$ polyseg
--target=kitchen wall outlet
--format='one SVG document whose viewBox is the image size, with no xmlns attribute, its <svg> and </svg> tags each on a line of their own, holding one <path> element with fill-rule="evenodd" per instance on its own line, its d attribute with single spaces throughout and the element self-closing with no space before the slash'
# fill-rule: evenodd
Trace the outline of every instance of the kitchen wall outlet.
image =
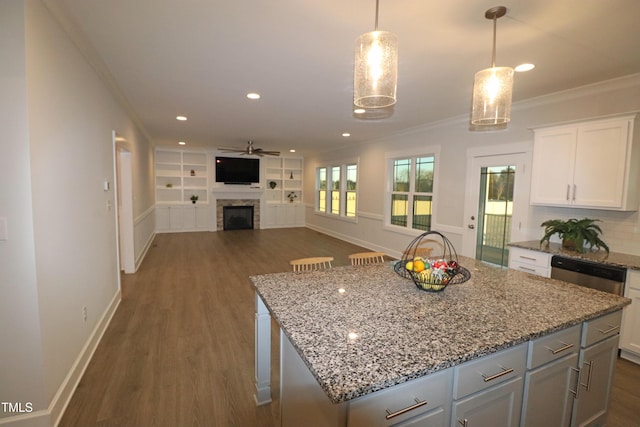
<svg viewBox="0 0 640 427">
<path fill-rule="evenodd" d="M 82 308 L 83 320 L 86 324 L 87 321 L 88 315 L 87 307 L 85 306 Z"/>
</svg>

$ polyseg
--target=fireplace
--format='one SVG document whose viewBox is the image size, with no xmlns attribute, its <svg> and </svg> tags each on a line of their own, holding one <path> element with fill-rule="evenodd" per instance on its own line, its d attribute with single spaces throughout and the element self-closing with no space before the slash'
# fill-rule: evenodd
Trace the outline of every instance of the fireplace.
<svg viewBox="0 0 640 427">
<path fill-rule="evenodd" d="M 254 229 L 254 208 L 253 204 L 248 206 L 223 206 L 223 230 L 229 230 Z"/>
</svg>

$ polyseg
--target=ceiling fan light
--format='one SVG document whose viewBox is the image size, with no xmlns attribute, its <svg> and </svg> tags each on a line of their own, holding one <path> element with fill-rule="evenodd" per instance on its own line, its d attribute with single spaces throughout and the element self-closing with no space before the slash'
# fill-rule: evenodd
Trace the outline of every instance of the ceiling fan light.
<svg viewBox="0 0 640 427">
<path fill-rule="evenodd" d="M 397 36 L 391 32 L 377 30 L 363 34 L 356 40 L 354 68 L 354 104 L 361 108 L 382 108 L 390 106 L 396 103 L 398 55 Z"/>
<path fill-rule="evenodd" d="M 493 67 L 479 71 L 475 74 L 471 123 L 474 125 L 498 125 L 510 122 L 511 105 L 512 99 L 514 70 L 509 67 Z"/>
</svg>

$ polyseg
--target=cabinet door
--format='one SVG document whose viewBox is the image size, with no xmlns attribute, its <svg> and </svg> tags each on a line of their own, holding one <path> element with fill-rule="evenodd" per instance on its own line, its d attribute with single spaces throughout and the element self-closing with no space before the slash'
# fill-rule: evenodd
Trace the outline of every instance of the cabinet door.
<svg viewBox="0 0 640 427">
<path fill-rule="evenodd" d="M 566 427 L 570 426 L 572 406 L 574 401 L 572 391 L 576 383 L 576 371 L 579 354 L 575 353 L 526 373 L 524 389 L 524 400 L 521 427 L 535 427 L 539 426 L 552 427 Z"/>
<path fill-rule="evenodd" d="M 577 388 L 578 394 L 574 404 L 572 420 L 572 426 L 604 425 L 607 411 L 615 361 L 618 347 L 618 336 L 616 335 L 580 351 L 580 364 L 581 369 Z"/>
<path fill-rule="evenodd" d="M 195 214 L 195 225 L 196 229 L 201 230 L 205 230 L 209 229 L 209 214 L 210 210 L 208 205 L 199 205 L 201 206 L 196 205 Z"/>
<path fill-rule="evenodd" d="M 187 205 L 182 208 L 182 228 L 185 230 L 194 230 L 196 227 L 196 205 Z"/>
<path fill-rule="evenodd" d="M 632 300 L 631 305 L 624 308 L 621 337 L 620 338 L 620 348 L 625 351 L 630 351 L 640 357 L 640 272 L 632 271 L 627 271 L 627 286 L 626 297 Z"/>
<path fill-rule="evenodd" d="M 170 231 L 170 225 L 169 206 L 156 206 L 155 212 L 156 216 L 156 231 L 159 232 Z"/>
<path fill-rule="evenodd" d="M 572 194 L 572 203 L 577 206 L 594 207 L 621 208 L 623 203 L 624 185 L 628 144 L 628 132 L 629 122 L 625 120 L 616 120 L 607 122 L 581 125 L 578 130 L 578 142 L 576 148 L 576 155 Z"/>
<path fill-rule="evenodd" d="M 530 200 L 531 204 L 554 205 L 564 206 L 570 203 L 571 192 L 573 181 L 573 175 L 577 134 L 577 126 L 537 130 L 535 136 L 533 155 L 531 190 Z"/>
<path fill-rule="evenodd" d="M 183 214 L 182 207 L 178 206 L 169 206 L 169 216 L 170 228 L 172 231 L 179 230 L 183 229 Z"/>
<path fill-rule="evenodd" d="M 492 388 L 479 392 L 461 400 L 454 402 L 453 407 L 451 427 L 469 427 L 480 426 L 503 427 L 518 427 L 520 420 L 523 389 L 523 384 L 522 377 L 518 377 Z"/>
</svg>

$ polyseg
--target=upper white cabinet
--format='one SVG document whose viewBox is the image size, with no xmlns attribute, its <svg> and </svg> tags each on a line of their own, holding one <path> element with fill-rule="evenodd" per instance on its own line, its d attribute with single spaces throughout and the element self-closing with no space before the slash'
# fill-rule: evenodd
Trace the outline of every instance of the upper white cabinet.
<svg viewBox="0 0 640 427">
<path fill-rule="evenodd" d="M 640 138 L 634 138 L 634 127 L 636 114 L 605 119 L 535 129 L 531 192 L 531 203 L 535 205 L 574 207 L 629 211 L 638 209 L 638 172 L 640 168 Z"/>
</svg>

